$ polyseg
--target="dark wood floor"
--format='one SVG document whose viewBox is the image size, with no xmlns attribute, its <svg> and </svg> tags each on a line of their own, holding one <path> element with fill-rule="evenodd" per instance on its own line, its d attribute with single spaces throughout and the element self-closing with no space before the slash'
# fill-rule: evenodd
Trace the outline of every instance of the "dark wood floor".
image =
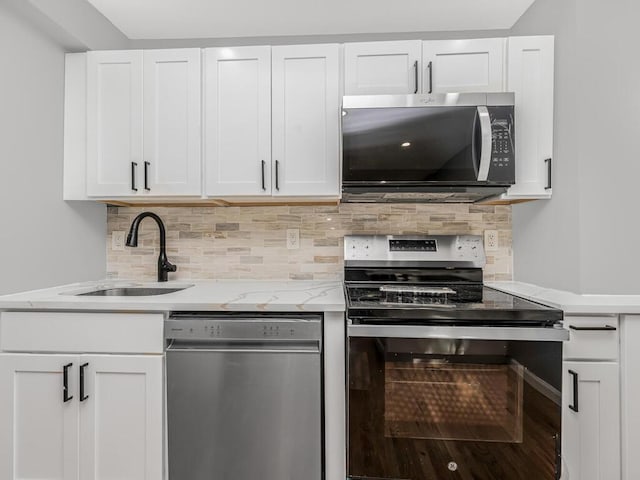
<svg viewBox="0 0 640 480">
<path fill-rule="evenodd" d="M 520 419 L 522 427 L 520 438 L 509 437 L 511 441 L 442 440 L 435 438 L 405 438 L 402 434 L 423 437 L 440 437 L 434 425 L 424 426 L 415 421 L 411 424 L 404 419 L 404 431 L 394 431 L 389 422 L 397 421 L 398 414 L 392 412 L 385 417 L 385 410 L 389 397 L 385 401 L 385 388 L 389 390 L 388 374 L 381 351 L 361 345 L 357 354 L 362 357 L 351 364 L 358 364 L 350 376 L 349 407 L 349 475 L 354 477 L 422 480 L 555 480 L 555 436 L 560 429 L 561 407 L 544 396 L 524 382 L 521 393 L 522 397 Z M 484 427 L 490 435 L 490 427 L 486 425 L 480 428 L 476 425 L 459 431 L 468 431 L 470 435 L 478 435 Z M 450 462 L 455 462 L 457 469 L 453 471 L 449 469 Z M 476 414 L 475 423 L 482 425 Z M 507 401 L 503 408 L 514 403 Z M 516 391 L 506 395 L 519 395 Z M 446 432 L 439 438 L 447 438 Z"/>
</svg>

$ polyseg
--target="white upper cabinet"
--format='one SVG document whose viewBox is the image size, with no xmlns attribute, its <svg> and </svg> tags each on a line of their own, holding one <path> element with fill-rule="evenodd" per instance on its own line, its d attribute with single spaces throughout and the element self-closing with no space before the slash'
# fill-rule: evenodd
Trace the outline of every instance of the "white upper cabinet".
<svg viewBox="0 0 640 480">
<path fill-rule="evenodd" d="M 143 104 L 144 119 L 142 181 L 137 191 L 152 195 L 201 195 L 201 53 L 200 49 L 173 49 L 169 50 L 144 50 L 143 89 L 144 106 Z"/>
<path fill-rule="evenodd" d="M 268 45 L 259 47 L 212 48 L 204 50 L 205 72 L 205 148 L 206 196 L 258 195 L 271 195 L 271 49 Z"/>
<path fill-rule="evenodd" d="M 87 52 L 87 196 L 123 196 L 134 195 L 140 188 L 139 168 L 143 161 L 143 53 L 140 49 L 133 51 L 99 51 Z"/>
<path fill-rule="evenodd" d="M 300 196 L 335 196 L 339 195 L 340 135 L 340 103 L 339 66 L 340 50 L 337 44 L 326 45 L 280 46 L 272 48 L 272 125 L 273 195 Z"/>
<path fill-rule="evenodd" d="M 344 45 L 344 63 L 345 95 L 374 94 L 409 94 L 420 93 L 420 82 L 422 41 L 418 40 L 404 41 L 348 43 Z"/>
<path fill-rule="evenodd" d="M 508 200 L 547 198 L 551 197 L 551 166 L 553 150 L 554 100 L 554 36 L 535 36 L 533 37 L 510 37 L 508 44 L 508 59 L 507 90 L 515 93 L 516 155 L 516 184 L 501 198 Z"/>
<path fill-rule="evenodd" d="M 96 51 L 87 53 L 87 196 L 110 197 L 145 195 L 197 195 L 201 194 L 200 117 L 201 100 L 200 89 L 200 49 L 178 49 L 174 50 Z"/>
<path fill-rule="evenodd" d="M 505 39 L 501 38 L 485 39 L 427 41 L 423 42 L 422 51 L 422 57 L 423 93 L 480 92 L 504 92 L 504 55 Z"/>
</svg>

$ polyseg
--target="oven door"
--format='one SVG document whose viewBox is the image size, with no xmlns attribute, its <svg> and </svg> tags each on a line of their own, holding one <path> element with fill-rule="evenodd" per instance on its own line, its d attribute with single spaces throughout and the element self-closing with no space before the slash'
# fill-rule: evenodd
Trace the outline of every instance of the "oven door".
<svg viewBox="0 0 640 480">
<path fill-rule="evenodd" d="M 469 480 L 558 480 L 562 471 L 560 457 L 562 341 L 568 340 L 568 332 L 560 328 L 432 327 L 350 325 L 348 344 L 348 475 L 352 479 Z"/>
</svg>

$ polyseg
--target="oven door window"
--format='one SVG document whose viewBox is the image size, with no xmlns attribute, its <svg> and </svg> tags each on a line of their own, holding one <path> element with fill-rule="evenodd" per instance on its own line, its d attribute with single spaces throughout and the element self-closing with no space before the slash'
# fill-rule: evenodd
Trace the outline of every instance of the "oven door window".
<svg viewBox="0 0 640 480">
<path fill-rule="evenodd" d="M 349 477 L 356 478 L 428 480 L 456 479 L 465 480 L 556 480 L 561 419 L 561 342 L 539 342 L 374 338 L 350 338 L 349 343 Z"/>
</svg>

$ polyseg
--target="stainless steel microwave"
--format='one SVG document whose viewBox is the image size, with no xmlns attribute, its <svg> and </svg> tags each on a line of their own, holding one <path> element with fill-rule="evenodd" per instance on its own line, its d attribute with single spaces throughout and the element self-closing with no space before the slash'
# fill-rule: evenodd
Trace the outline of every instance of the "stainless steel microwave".
<svg viewBox="0 0 640 480">
<path fill-rule="evenodd" d="M 343 100 L 342 125 L 343 153 L 343 202 L 475 202 L 505 192 L 507 188 L 515 183 L 515 154 L 514 93 L 450 93 L 435 95 L 400 95 L 346 96 Z"/>
</svg>

